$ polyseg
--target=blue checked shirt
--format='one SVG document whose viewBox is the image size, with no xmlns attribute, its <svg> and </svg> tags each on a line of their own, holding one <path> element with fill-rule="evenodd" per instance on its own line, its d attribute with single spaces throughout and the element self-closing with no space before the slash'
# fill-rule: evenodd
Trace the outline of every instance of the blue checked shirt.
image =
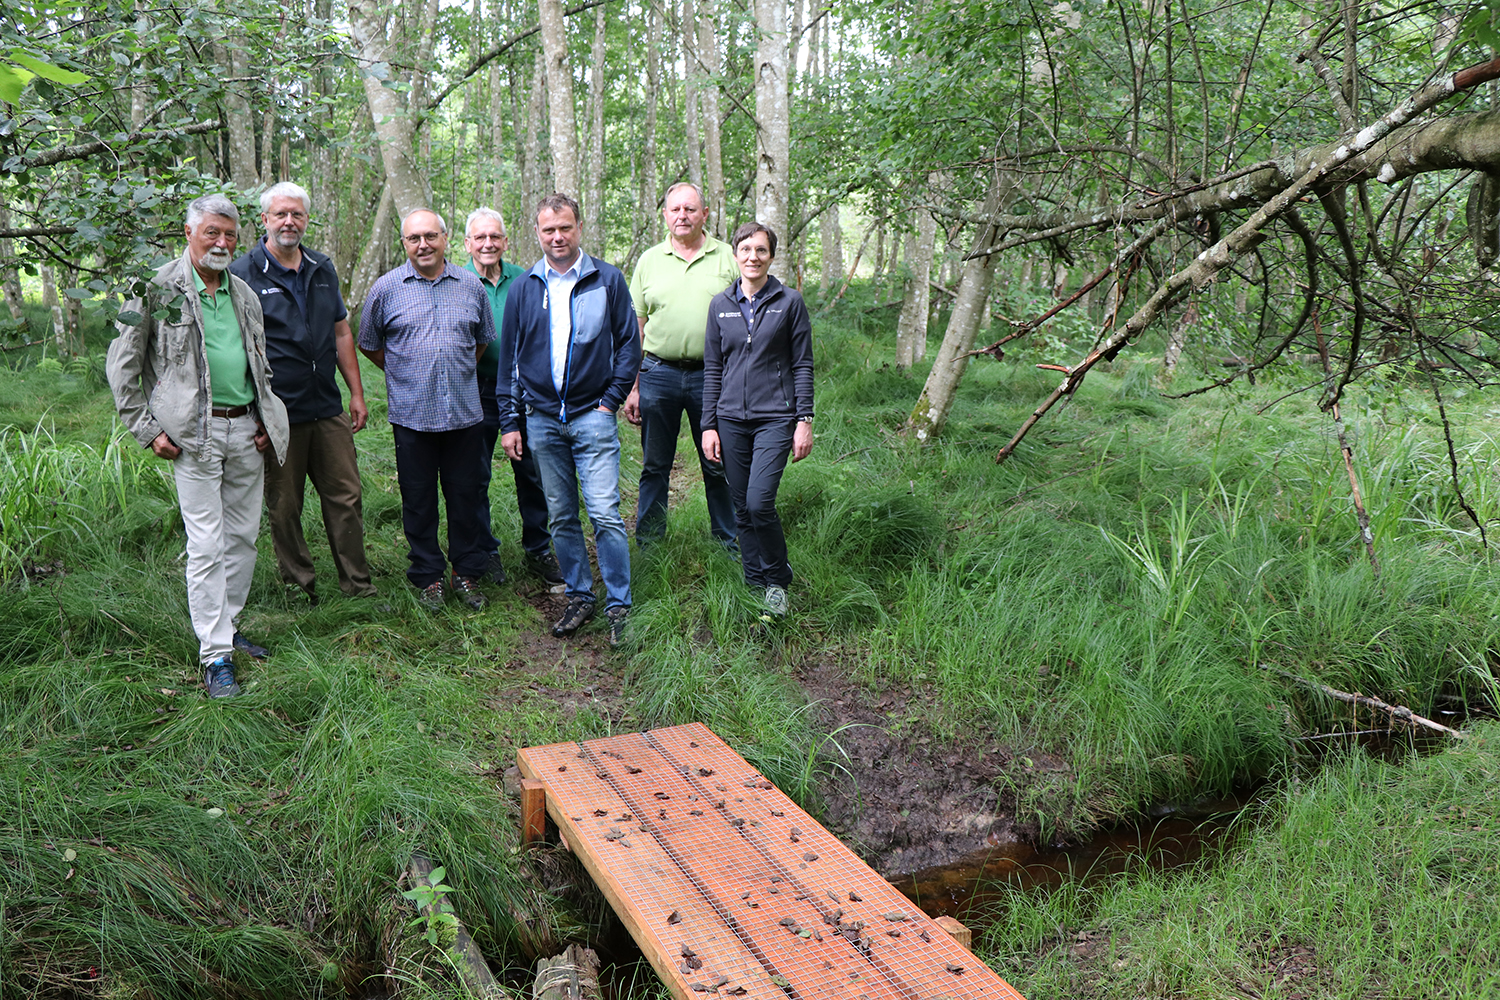
<svg viewBox="0 0 1500 1000">
<path fill-rule="evenodd" d="M 422 277 L 409 261 L 377 279 L 367 297 L 361 314 L 358 344 L 363 350 L 385 350 L 388 422 L 421 432 L 439 432 L 467 428 L 483 421 L 476 377 L 476 349 L 496 339 L 494 319 L 485 288 L 476 273 L 449 264 L 434 282 Z"/>
</svg>

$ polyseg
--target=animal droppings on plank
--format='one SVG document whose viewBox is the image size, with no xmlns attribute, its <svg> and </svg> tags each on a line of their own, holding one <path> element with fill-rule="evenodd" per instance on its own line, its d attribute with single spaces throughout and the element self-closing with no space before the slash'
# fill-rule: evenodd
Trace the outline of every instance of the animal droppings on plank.
<svg viewBox="0 0 1500 1000">
<path fill-rule="evenodd" d="M 835 903 L 839 903 L 841 898 L 830 890 L 825 890 L 825 895 L 827 895 L 829 899 Z"/>
<path fill-rule="evenodd" d="M 658 811 L 658 820 L 666 820 L 667 816 L 666 812 L 663 808 Z"/>
<path fill-rule="evenodd" d="M 698 809 L 693 809 L 689 811 L 690 815 L 696 816 L 700 816 L 704 815 L 703 811 Z"/>
<path fill-rule="evenodd" d="M 700 745 L 695 741 L 690 741 L 689 744 L 690 747 L 696 748 Z"/>
<path fill-rule="evenodd" d="M 725 985 L 729 982 L 729 978 L 725 975 L 721 975 L 713 981 L 711 985 L 715 987 L 721 987 Z"/>
<path fill-rule="evenodd" d="M 919 933 L 919 937 L 926 943 L 931 943 L 931 939 L 929 934 L 926 929 L 922 929 Z"/>
<path fill-rule="evenodd" d="M 557 768 L 558 772 L 564 772 L 568 769 L 566 765 L 562 765 Z"/>
<path fill-rule="evenodd" d="M 803 855 L 803 859 L 808 862 L 812 862 L 818 860 L 818 855 L 812 852 L 808 852 Z"/>
<path fill-rule="evenodd" d="M 694 992 L 705 993 L 714 993 L 718 991 L 705 984 L 698 983 L 692 985 L 692 989 Z"/>
<path fill-rule="evenodd" d="M 609 750 L 602 751 L 605 755 L 616 759 L 623 760 L 624 758 L 619 753 Z"/>
<path fill-rule="evenodd" d="M 891 922 L 902 922 L 908 920 L 908 916 L 904 913 L 898 912 L 884 913 L 884 919 Z"/>
<path fill-rule="evenodd" d="M 680 946 L 680 954 L 685 958 L 690 958 L 695 956 L 696 952 L 691 949 L 687 944 L 683 943 Z"/>
<path fill-rule="evenodd" d="M 945 966 L 946 970 L 956 975 L 964 973 L 964 966 L 949 962 Z"/>
<path fill-rule="evenodd" d="M 772 894 L 780 894 L 780 888 L 774 885 L 769 887 L 767 891 Z"/>
<path fill-rule="evenodd" d="M 743 986 L 735 986 L 722 991 L 727 995 L 738 996 L 746 994 L 748 990 Z"/>
<path fill-rule="evenodd" d="M 750 891 L 747 890 L 741 894 L 740 899 L 747 899 L 750 895 Z"/>
<path fill-rule="evenodd" d="M 770 811 L 772 816 L 780 817 L 784 817 L 784 812 L 779 810 L 772 809 Z"/>
<path fill-rule="evenodd" d="M 797 923 L 795 919 L 790 917 L 783 917 L 778 922 L 781 926 L 790 927 L 794 927 Z"/>
<path fill-rule="evenodd" d="M 861 896 L 860 896 L 855 892 L 851 891 L 848 895 L 849 895 L 849 901 L 854 902 L 859 902 L 863 901 Z"/>
<path fill-rule="evenodd" d="M 791 842 L 795 842 L 799 841 L 803 831 L 796 827 L 791 827 L 789 833 L 789 835 Z"/>
<path fill-rule="evenodd" d="M 667 793 L 660 791 L 654 792 L 654 797 L 659 800 L 670 800 L 671 796 Z"/>
<path fill-rule="evenodd" d="M 700 767 L 698 770 L 698 775 L 705 777 L 710 776 L 715 773 L 713 769 Z"/>
<path fill-rule="evenodd" d="M 627 772 L 631 774 L 637 774 L 642 773 L 642 769 L 640 768 L 627 765 Z"/>
<path fill-rule="evenodd" d="M 682 919 L 679 911 L 675 909 L 666 917 L 666 922 L 670 925 L 679 923 Z"/>
<path fill-rule="evenodd" d="M 897 938 L 901 937 L 901 932 L 897 930 L 893 929 L 887 931 L 887 935 L 894 938 Z"/>
<path fill-rule="evenodd" d="M 629 822 L 633 820 L 633 815 L 629 813 L 625 813 L 620 816 L 619 821 L 622 822 Z"/>
<path fill-rule="evenodd" d="M 738 828 L 743 828 L 745 821 L 743 818 L 735 818 L 728 821 L 731 826 Z"/>
<path fill-rule="evenodd" d="M 602 817 L 608 815 L 607 810 L 597 809 L 593 811 L 592 815 L 596 817 Z"/>
<path fill-rule="evenodd" d="M 600 780 L 608 780 L 609 776 L 607 772 L 601 772 L 596 773 L 596 778 Z"/>
</svg>

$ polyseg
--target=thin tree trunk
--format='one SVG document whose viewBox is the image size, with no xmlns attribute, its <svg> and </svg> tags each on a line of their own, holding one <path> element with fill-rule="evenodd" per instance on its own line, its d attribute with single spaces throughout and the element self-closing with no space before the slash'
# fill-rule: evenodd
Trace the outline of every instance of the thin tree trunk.
<svg viewBox="0 0 1500 1000">
<path fill-rule="evenodd" d="M 63 359 L 71 356 L 70 347 L 63 308 L 60 301 L 54 268 L 49 265 L 41 265 L 39 269 L 42 283 L 42 299 L 44 308 L 48 311 L 58 358 Z"/>
<path fill-rule="evenodd" d="M 1170 381 L 1173 377 L 1186 341 L 1188 328 L 1196 324 L 1198 317 L 1198 299 L 1191 299 L 1169 335 L 1163 358 L 1163 381 Z"/>
<path fill-rule="evenodd" d="M 705 192 L 710 213 L 709 223 L 717 238 L 726 238 L 729 231 L 726 216 L 726 201 L 721 142 L 721 120 L 719 107 L 720 75 L 722 66 L 715 26 L 714 0 L 698 0 L 698 40 L 697 53 L 707 77 L 701 92 L 706 178 Z"/>
<path fill-rule="evenodd" d="M 533 166 L 531 179 L 533 186 L 528 212 L 532 212 L 542 197 L 557 189 L 551 179 L 553 175 L 550 157 L 543 157 L 543 151 L 548 148 L 543 137 L 547 134 L 548 108 L 546 55 L 538 50 L 534 61 L 527 113 L 528 119 L 527 150 Z"/>
<path fill-rule="evenodd" d="M 9 239 L 0 239 L 0 286 L 11 320 L 24 323 L 24 301 L 15 262 L 15 253 L 13 241 Z M 9 230 L 12 224 L 9 208 L 4 202 L 0 202 L 0 229 Z"/>
<path fill-rule="evenodd" d="M 820 218 L 820 229 L 822 264 L 820 280 L 820 290 L 826 292 L 841 280 L 843 273 L 843 250 L 839 206 L 834 205 L 827 208 Z"/>
<path fill-rule="evenodd" d="M 924 445 L 935 440 L 945 426 L 960 380 L 967 366 L 967 353 L 972 349 L 993 279 L 993 254 L 973 258 L 966 262 L 945 335 L 921 394 L 902 431 Z M 1010 187 L 999 171 L 993 171 L 981 217 L 990 218 L 998 214 Z M 988 248 L 996 235 L 995 223 L 980 225 L 974 244 L 976 249 Z"/>
<path fill-rule="evenodd" d="M 606 173 L 604 120 L 605 98 L 605 76 L 604 67 L 607 51 L 607 6 L 602 4 L 595 9 L 595 30 L 591 53 L 590 98 L 589 163 L 585 203 L 584 244 L 592 254 L 605 254 L 604 179 Z"/>
<path fill-rule="evenodd" d="M 407 107 L 414 121 L 419 120 L 422 113 L 427 107 L 427 97 L 429 90 L 428 67 L 432 66 L 436 33 L 435 28 L 440 0 L 412 0 L 412 4 L 418 11 L 417 20 L 415 64 L 411 74 L 411 87 L 408 94 Z M 429 190 L 433 169 L 430 125 L 418 125 L 414 137 L 419 144 L 420 160 Z"/>
<path fill-rule="evenodd" d="M 758 122 L 755 208 L 757 220 L 768 226 L 784 240 L 789 236 L 790 109 L 789 105 L 787 0 L 753 0 L 758 36 L 755 73 L 756 115 Z M 783 243 L 771 271 L 784 281 L 788 278 L 789 249 Z"/>
<path fill-rule="evenodd" d="M 388 190 L 398 217 L 403 218 L 414 210 L 431 207 L 431 196 L 424 174 L 417 166 L 414 149 L 414 129 L 408 107 L 397 91 L 382 85 L 382 78 L 392 79 L 395 72 L 390 60 L 385 20 L 375 0 L 351 0 L 349 6 L 352 38 L 357 63 L 364 72 L 363 81 L 366 98 L 378 142 Z"/>
<path fill-rule="evenodd" d="M 696 54 L 697 25 L 693 16 L 694 0 L 683 0 L 680 32 L 684 67 L 684 96 L 683 113 L 689 180 L 701 189 L 703 182 L 703 168 L 699 119 L 699 85 L 702 75 Z"/>
<path fill-rule="evenodd" d="M 562 0 L 538 0 L 542 42 L 545 55 L 546 78 L 549 110 L 549 134 L 555 180 L 555 190 L 576 198 L 580 197 L 579 146 L 564 10 Z"/>
<path fill-rule="evenodd" d="M 656 140 L 660 78 L 661 12 L 654 3 L 649 9 L 646 51 L 647 74 L 645 129 L 639 176 L 637 233 L 645 234 L 645 244 L 653 242 L 650 235 L 654 232 L 658 217 L 659 193 L 657 187 L 657 147 Z M 632 250 L 643 241 L 634 239 Z"/>
<path fill-rule="evenodd" d="M 239 191 L 249 191 L 259 184 L 256 158 L 254 129 L 250 103 L 243 93 L 243 79 L 251 74 L 250 64 L 241 35 L 217 46 L 220 56 L 219 62 L 228 76 L 237 82 L 227 88 L 224 97 L 228 158 L 231 184 Z"/>
<path fill-rule="evenodd" d="M 394 202 L 393 187 L 388 181 L 383 185 L 381 195 L 369 237 L 359 256 L 349 283 L 349 293 L 346 300 L 354 308 L 361 306 L 369 289 L 384 270 L 384 252 L 389 241 L 394 235 L 391 216 Z"/>
<path fill-rule="evenodd" d="M 897 325 L 896 363 L 899 368 L 909 367 L 925 355 L 930 297 L 931 266 L 934 252 L 936 221 L 929 211 L 918 208 L 915 213 L 916 235 L 908 244 L 902 306 Z"/>
</svg>

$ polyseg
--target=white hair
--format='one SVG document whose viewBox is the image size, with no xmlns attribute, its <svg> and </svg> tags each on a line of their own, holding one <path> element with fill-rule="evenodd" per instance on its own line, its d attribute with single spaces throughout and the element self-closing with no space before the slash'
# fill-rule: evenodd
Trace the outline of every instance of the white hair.
<svg viewBox="0 0 1500 1000">
<path fill-rule="evenodd" d="M 213 193 L 194 199 L 188 206 L 186 216 L 186 224 L 189 229 L 195 229 L 207 214 L 228 218 L 238 223 L 239 219 L 239 210 L 230 199 L 221 193 Z"/>
<path fill-rule="evenodd" d="M 416 214 L 423 212 L 433 214 L 438 220 L 440 232 L 446 234 L 449 232 L 447 225 L 441 214 L 432 209 L 424 208 L 418 208 L 402 217 L 402 229 L 404 230 L 407 220 Z"/>
<path fill-rule="evenodd" d="M 304 206 L 304 211 L 310 215 L 311 209 L 311 201 L 310 196 L 304 188 L 293 182 L 285 181 L 276 184 L 264 191 L 260 197 L 260 206 L 263 213 L 269 212 L 272 202 L 279 197 L 288 197 L 300 199 Z"/>
<path fill-rule="evenodd" d="M 464 233 L 466 237 L 477 219 L 484 218 L 491 219 L 499 224 L 502 236 L 507 234 L 503 217 L 498 211 L 487 206 L 481 206 L 470 213 L 466 220 Z"/>
</svg>

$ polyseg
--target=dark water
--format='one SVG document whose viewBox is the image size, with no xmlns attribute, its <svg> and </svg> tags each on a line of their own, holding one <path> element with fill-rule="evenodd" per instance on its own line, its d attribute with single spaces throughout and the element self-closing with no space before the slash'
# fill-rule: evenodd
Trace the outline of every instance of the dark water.
<svg viewBox="0 0 1500 1000">
<path fill-rule="evenodd" d="M 996 844 L 950 864 L 892 878 L 893 885 L 931 916 L 950 915 L 967 924 L 983 925 L 985 912 L 1008 890 L 1050 889 L 1071 881 L 1094 882 L 1143 866 L 1159 871 L 1190 865 L 1201 857 L 1206 848 L 1223 843 L 1231 833 L 1232 822 L 1244 803 L 1240 798 L 1198 802 L 1188 809 L 1164 808 L 1165 815 L 1103 829 L 1086 843 L 1059 847 L 1037 847 L 1017 841 Z"/>
</svg>

